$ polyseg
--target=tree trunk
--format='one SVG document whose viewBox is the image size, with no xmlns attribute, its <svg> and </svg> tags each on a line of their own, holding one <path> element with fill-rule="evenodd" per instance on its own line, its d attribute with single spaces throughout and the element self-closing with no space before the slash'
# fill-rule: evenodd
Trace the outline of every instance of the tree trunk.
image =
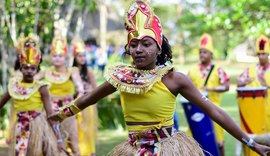
<svg viewBox="0 0 270 156">
<path fill-rule="evenodd" d="M 35 11 L 36 9 L 35 14 L 34 31 L 34 34 L 37 35 L 38 34 L 37 30 L 38 26 L 39 16 L 40 2 L 39 0 L 36 0 L 36 8 Z"/>
<path fill-rule="evenodd" d="M 6 13 L 5 6 L 5 1 L 1 1 L 0 6 L 1 6 L 0 11 L 1 22 L 0 25 L 0 42 L 1 58 L 1 63 L 2 79 L 2 86 L 4 91 L 7 91 L 7 85 L 6 87 L 7 81 L 7 62 L 6 64 L 7 56 L 6 49 L 4 48 L 3 35 L 3 29 L 2 29 L 4 25 L 5 21 L 4 14 Z"/>
<path fill-rule="evenodd" d="M 61 35 L 65 37 L 67 37 L 67 34 L 69 29 L 70 21 L 74 11 L 75 1 L 76 0 L 72 0 L 69 5 L 67 13 L 65 17 L 63 18 L 55 19 L 54 24 L 54 35 Z M 55 11 L 55 17 L 61 17 L 60 13 L 62 12 L 61 8 L 57 8 Z M 66 4 L 66 1 L 65 2 Z"/>
<path fill-rule="evenodd" d="M 63 30 L 63 34 L 66 38 L 68 32 L 71 19 L 72 16 L 74 11 L 75 1 L 76 0 L 72 0 L 69 6 L 68 12 L 66 18 L 65 16 L 65 20 L 64 23 L 65 21 L 64 25 L 65 23 L 64 27 L 65 26 Z"/>
<path fill-rule="evenodd" d="M 2 31 L 0 33 L 0 45 L 1 53 L 1 57 L 2 61 L 1 59 L 2 75 L 2 86 L 4 91 L 7 91 L 7 84 L 6 86 L 7 82 L 7 62 L 6 64 L 7 57 L 7 53 L 5 48 L 4 47 L 3 39 L 2 35 Z M 2 27 L 0 25 L 0 30 L 2 30 Z"/>
<path fill-rule="evenodd" d="M 100 45 L 102 50 L 105 51 L 106 47 L 106 41 L 107 25 L 107 9 L 106 5 L 102 2 L 101 2 L 99 7 L 100 9 Z"/>
</svg>

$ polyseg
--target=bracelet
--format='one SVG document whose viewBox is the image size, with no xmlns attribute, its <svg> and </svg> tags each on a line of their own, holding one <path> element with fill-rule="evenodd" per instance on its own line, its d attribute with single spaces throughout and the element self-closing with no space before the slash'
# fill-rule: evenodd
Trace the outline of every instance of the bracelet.
<svg viewBox="0 0 270 156">
<path fill-rule="evenodd" d="M 242 141 L 245 142 L 248 147 L 253 148 L 254 147 L 253 143 L 254 141 L 251 137 L 248 142 L 245 138 L 242 138 Z"/>
<path fill-rule="evenodd" d="M 76 101 L 74 101 L 69 104 L 60 108 L 60 109 L 57 113 L 58 117 L 62 119 L 61 120 L 67 119 L 66 118 L 74 115 L 80 112 L 81 111 L 74 102 Z"/>
</svg>

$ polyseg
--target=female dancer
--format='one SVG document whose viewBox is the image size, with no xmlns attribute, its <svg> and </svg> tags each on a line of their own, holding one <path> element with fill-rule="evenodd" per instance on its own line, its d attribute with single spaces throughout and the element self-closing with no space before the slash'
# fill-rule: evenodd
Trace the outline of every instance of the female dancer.
<svg viewBox="0 0 270 156">
<path fill-rule="evenodd" d="M 79 146 L 81 155 L 95 156 L 95 142 L 96 138 L 97 122 L 96 124 L 97 118 L 97 112 L 96 105 L 94 105 L 87 108 L 77 115 L 78 124 L 79 138 Z M 73 67 L 78 67 L 83 84 L 85 92 L 87 93 L 91 92 L 91 90 L 96 88 L 96 83 L 94 74 L 92 70 L 88 66 L 87 68 L 85 53 L 85 46 L 83 41 L 79 38 L 74 38 L 72 41 L 73 52 L 74 56 Z"/>
<path fill-rule="evenodd" d="M 180 155 L 184 156 L 197 155 L 204 155 L 202 150 L 195 140 L 180 132 L 175 132 L 173 125 L 173 116 L 175 108 L 176 97 L 179 93 L 191 102 L 195 104 L 209 115 L 213 120 L 219 124 L 233 136 L 247 145 L 258 153 L 265 156 L 270 151 L 270 147 L 265 146 L 258 144 L 248 137 L 228 115 L 222 110 L 216 106 L 198 91 L 191 81 L 183 73 L 175 72 L 172 66 L 166 66 L 167 62 L 171 62 L 172 56 L 171 49 L 167 40 L 162 33 L 161 23 L 156 15 L 155 15 L 147 2 L 143 0 L 137 0 L 132 2 L 126 14 L 125 26 L 128 33 L 127 51 L 131 56 L 133 60 L 132 66 L 124 65 L 113 65 L 108 68 L 105 76 L 107 81 L 89 93 L 81 97 L 60 110 L 49 118 L 57 121 L 62 120 L 79 112 L 88 106 L 94 104 L 99 100 L 108 95 L 118 90 L 120 91 L 121 100 L 124 116 L 129 133 L 129 140 L 117 146 L 111 153 L 111 155 L 138 155 L 142 156 L 149 155 L 159 155 L 163 156 L 172 155 Z"/>
<path fill-rule="evenodd" d="M 36 79 L 45 79 L 51 84 L 49 89 L 51 97 L 51 100 L 56 111 L 63 106 L 64 106 L 72 101 L 75 93 L 75 87 L 76 87 L 78 95 L 79 96 L 83 95 L 84 91 L 81 79 L 79 73 L 78 68 L 74 67 L 66 67 L 67 53 L 67 46 L 66 39 L 61 36 L 57 36 L 53 39 L 51 51 L 51 56 L 52 66 L 39 73 L 36 77 Z M 62 130 L 61 128 L 63 134 L 67 134 L 65 142 L 69 146 L 71 147 L 72 152 L 75 156 L 80 155 L 78 144 L 78 134 L 77 121 L 75 117 L 73 117 L 66 121 L 61 124 Z"/>
<path fill-rule="evenodd" d="M 49 125 L 44 114 L 42 113 L 43 107 L 48 115 L 53 114 L 53 110 L 50 101 L 49 92 L 47 87 L 47 83 L 43 81 L 38 81 L 34 80 L 34 76 L 38 71 L 41 56 L 37 40 L 33 37 L 27 37 L 24 41 L 22 50 L 19 56 L 20 64 L 20 70 L 22 74 L 22 77 L 13 77 L 10 81 L 8 87 L 8 92 L 5 93 L 0 101 L 0 108 L 2 108 L 7 101 L 11 98 L 13 98 L 14 110 L 16 114 L 16 130 L 11 135 L 11 142 L 9 155 L 23 156 L 28 155 L 41 155 L 41 154 L 50 156 L 51 155 L 60 154 L 57 148 L 61 149 L 65 149 L 62 142 L 57 142 L 52 130 Z M 57 138 L 57 140 L 61 140 L 60 132 L 58 129 L 58 124 L 52 121 L 50 123 L 52 126 Z"/>
</svg>

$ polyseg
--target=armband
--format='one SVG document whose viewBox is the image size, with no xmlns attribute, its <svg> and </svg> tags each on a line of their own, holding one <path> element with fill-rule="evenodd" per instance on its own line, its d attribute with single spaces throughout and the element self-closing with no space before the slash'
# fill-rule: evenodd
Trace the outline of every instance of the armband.
<svg viewBox="0 0 270 156">
<path fill-rule="evenodd" d="M 80 112 L 81 111 L 77 106 L 77 104 L 76 106 L 73 100 L 71 103 L 65 106 L 61 107 L 57 114 L 59 118 L 63 119 L 62 120 L 66 119 L 66 118 L 74 115 Z"/>
</svg>

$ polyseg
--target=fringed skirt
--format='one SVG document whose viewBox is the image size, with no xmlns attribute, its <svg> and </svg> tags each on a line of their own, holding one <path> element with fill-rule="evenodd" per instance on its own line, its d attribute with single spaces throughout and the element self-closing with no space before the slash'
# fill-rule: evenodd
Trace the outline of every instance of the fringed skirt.
<svg viewBox="0 0 270 156">
<path fill-rule="evenodd" d="M 57 148 L 57 141 L 52 129 L 47 121 L 44 113 L 40 111 L 27 111 L 23 112 L 18 112 L 17 115 L 17 121 L 15 124 L 13 132 L 11 134 L 11 144 L 9 148 L 9 156 L 42 156 L 40 155 L 47 156 L 52 156 L 57 155 L 61 156 L 63 154 L 60 154 Z"/>
<path fill-rule="evenodd" d="M 135 156 L 133 155 L 142 156 L 180 156 L 178 155 L 185 156 L 202 156 L 204 155 L 203 151 L 198 143 L 192 138 L 188 136 L 182 132 L 175 132 L 174 127 L 164 127 L 160 129 L 155 129 L 142 132 L 129 132 L 129 140 L 125 141 L 114 148 L 108 155 L 111 156 Z"/>
</svg>

